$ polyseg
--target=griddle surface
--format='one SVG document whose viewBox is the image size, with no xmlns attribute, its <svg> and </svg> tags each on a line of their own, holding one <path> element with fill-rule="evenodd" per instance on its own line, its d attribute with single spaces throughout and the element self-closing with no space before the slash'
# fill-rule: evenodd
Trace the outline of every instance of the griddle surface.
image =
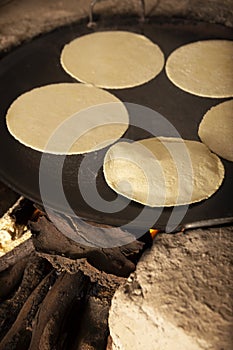
<svg viewBox="0 0 233 350">
<path fill-rule="evenodd" d="M 86 21 L 60 28 L 48 34 L 43 35 L 15 49 L 3 57 L 0 61 L 0 96 L 1 100 L 0 117 L 0 179 L 18 192 L 38 203 L 42 203 L 39 188 L 39 167 L 42 154 L 24 146 L 17 141 L 8 133 L 5 122 L 5 115 L 8 108 L 16 97 L 33 88 L 47 84 L 62 82 L 76 82 L 62 68 L 60 64 L 60 54 L 63 46 L 74 38 L 93 31 L 86 26 Z M 209 108 L 225 100 L 204 98 L 189 94 L 175 87 L 167 78 L 164 69 L 161 74 L 149 83 L 131 89 L 115 90 L 110 91 L 124 102 L 136 103 L 150 108 L 160 113 L 170 121 L 184 139 L 198 140 L 197 130 L 202 117 Z M 119 29 L 142 33 L 160 46 L 166 57 L 177 47 L 190 42 L 206 39 L 232 39 L 232 29 L 219 25 L 178 21 L 167 22 L 154 19 L 140 25 L 135 18 L 111 18 L 100 20 L 95 30 L 115 30 Z M 138 216 L 144 207 L 138 203 L 132 202 L 121 212 L 113 213 L 103 213 L 88 206 L 83 199 L 77 184 L 77 171 L 83 156 L 67 156 L 63 170 L 63 183 L 67 199 L 78 216 L 93 221 L 116 226 L 125 225 Z M 233 163 L 223 160 L 226 175 L 222 186 L 210 199 L 189 206 L 188 210 L 180 224 L 184 224 L 200 220 L 233 216 L 232 176 Z M 115 199 L 115 193 L 108 187 L 100 170 L 97 175 L 97 187 L 102 197 L 108 200 Z M 92 165 L 96 158 L 103 159 L 106 149 L 93 154 L 85 171 L 86 187 L 93 179 Z M 60 156 L 47 155 L 48 169 L 47 174 L 50 184 L 57 182 L 54 166 Z M 173 208 L 166 208 L 152 226 L 164 230 Z M 130 127 L 125 136 L 137 140 L 148 136 L 142 131 Z M 66 211 L 55 194 L 49 201 L 50 208 L 62 212 Z M 136 223 L 132 224 L 132 229 L 138 229 L 148 226 L 145 218 Z M 158 209 L 146 208 L 147 215 L 156 217 Z M 181 207 L 175 210 L 182 212 L 183 208 Z"/>
</svg>

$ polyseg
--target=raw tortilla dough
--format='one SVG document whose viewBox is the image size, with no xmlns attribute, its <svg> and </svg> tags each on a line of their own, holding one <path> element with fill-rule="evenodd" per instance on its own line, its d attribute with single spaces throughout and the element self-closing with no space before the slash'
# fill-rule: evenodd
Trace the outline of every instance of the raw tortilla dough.
<svg viewBox="0 0 233 350">
<path fill-rule="evenodd" d="M 181 89 L 195 95 L 206 97 L 216 98 L 233 97 L 233 41 L 223 40 L 207 40 L 192 43 L 181 47 L 175 50 L 169 57 L 166 64 L 166 72 L 169 79 L 177 86 Z"/>
<path fill-rule="evenodd" d="M 19 141 L 25 145 L 39 151 L 45 151 L 49 153 L 64 154 L 79 154 L 89 152 L 100 149 L 112 143 L 122 136 L 128 128 L 129 118 L 127 111 L 123 103 L 118 100 L 115 96 L 103 90 L 83 84 L 75 83 L 61 83 L 59 84 L 53 84 L 34 89 L 23 94 L 14 101 L 8 110 L 6 118 L 7 126 L 11 134 Z M 51 138 L 52 135 L 60 125 L 62 125 L 56 134 L 56 138 Z M 73 118 L 69 118 L 74 115 L 78 117 Z"/>
<path fill-rule="evenodd" d="M 204 116 L 199 126 L 198 134 L 202 142 L 206 144 L 211 150 L 223 158 L 233 162 L 233 99 L 219 104 L 211 108 Z"/>
<path fill-rule="evenodd" d="M 176 138 L 170 138 L 160 137 L 147 139 L 131 143 L 124 142 L 120 142 L 112 146 L 106 154 L 104 161 L 104 172 L 105 178 L 108 184 L 113 190 L 122 195 L 137 202 L 153 207 L 158 207 L 180 205 L 188 204 L 200 201 L 209 197 L 220 187 L 224 177 L 224 168 L 222 163 L 216 155 L 210 152 L 208 148 L 200 142 L 194 141 L 189 141 Z"/>
<path fill-rule="evenodd" d="M 107 32 L 99 32 L 82 36 L 72 41 L 64 47 L 61 56 L 61 63 L 63 67 L 71 76 L 80 81 L 104 88 L 117 89 L 127 88 L 137 86 L 143 84 L 156 77 L 162 71 L 164 64 L 164 56 L 159 47 L 144 36 L 130 32 L 118 31 L 109 31 Z"/>
</svg>

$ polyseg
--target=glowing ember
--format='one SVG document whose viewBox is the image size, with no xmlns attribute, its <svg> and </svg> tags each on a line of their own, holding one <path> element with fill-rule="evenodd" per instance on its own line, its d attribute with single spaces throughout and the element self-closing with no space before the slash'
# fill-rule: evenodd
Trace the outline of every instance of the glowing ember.
<svg viewBox="0 0 233 350">
<path fill-rule="evenodd" d="M 159 230 L 154 229 L 150 229 L 149 231 L 152 238 L 153 240 L 157 234 L 159 231 Z"/>
<path fill-rule="evenodd" d="M 31 219 L 31 220 L 36 221 L 39 217 L 43 215 L 43 212 L 37 208 L 36 208 L 33 213 Z"/>
</svg>

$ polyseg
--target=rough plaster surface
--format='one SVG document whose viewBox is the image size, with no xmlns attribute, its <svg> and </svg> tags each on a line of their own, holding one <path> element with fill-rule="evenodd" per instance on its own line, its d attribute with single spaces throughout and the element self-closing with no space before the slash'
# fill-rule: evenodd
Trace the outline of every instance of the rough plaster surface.
<svg viewBox="0 0 233 350">
<path fill-rule="evenodd" d="M 71 0 L 67 1 L 63 0 L 8 0 L 8 2 L 4 1 L 0 1 L 0 51 L 10 47 L 16 45 L 41 33 L 49 31 L 55 28 L 78 20 L 87 17 L 90 1 L 88 0 Z M 232 0 L 145 0 L 146 13 L 148 17 L 152 15 L 159 16 L 169 16 L 185 17 L 224 24 L 229 26 L 233 26 L 233 11 Z M 140 0 L 101 0 L 95 7 L 95 13 L 106 15 L 114 13 L 125 14 L 123 13 L 140 14 L 141 10 Z"/>
<path fill-rule="evenodd" d="M 138 265 L 135 273 L 131 275 L 126 283 L 116 293 L 112 301 L 109 319 L 110 332 L 113 341 L 112 350 L 139 350 L 143 349 L 152 350 L 196 350 L 200 349 L 217 350 L 233 350 L 232 330 L 233 326 L 233 284 L 232 280 L 233 270 L 233 227 L 227 228 L 214 228 L 207 230 L 199 230 L 191 231 L 185 234 L 181 233 L 174 235 L 162 234 L 157 237 L 151 250 L 144 254 Z"/>
</svg>

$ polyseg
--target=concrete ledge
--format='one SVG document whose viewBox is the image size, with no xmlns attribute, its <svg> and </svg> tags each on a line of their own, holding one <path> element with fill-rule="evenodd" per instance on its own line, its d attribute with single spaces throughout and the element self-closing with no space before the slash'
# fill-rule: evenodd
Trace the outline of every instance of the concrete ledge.
<svg viewBox="0 0 233 350">
<path fill-rule="evenodd" d="M 0 51 L 19 44 L 24 41 L 32 38 L 41 33 L 49 31 L 60 26 L 68 24 L 77 21 L 82 18 L 88 17 L 90 0 L 52 0 L 54 1 L 40 0 L 35 1 L 29 0 L 13 0 L 0 7 Z M 233 26 L 233 13 L 232 0 L 145 0 L 146 16 L 157 16 L 189 18 L 209 22 L 220 23 L 229 26 Z M 101 0 L 95 7 L 95 13 L 103 15 L 116 14 L 132 14 L 140 15 L 141 11 L 140 0 Z"/>
</svg>

